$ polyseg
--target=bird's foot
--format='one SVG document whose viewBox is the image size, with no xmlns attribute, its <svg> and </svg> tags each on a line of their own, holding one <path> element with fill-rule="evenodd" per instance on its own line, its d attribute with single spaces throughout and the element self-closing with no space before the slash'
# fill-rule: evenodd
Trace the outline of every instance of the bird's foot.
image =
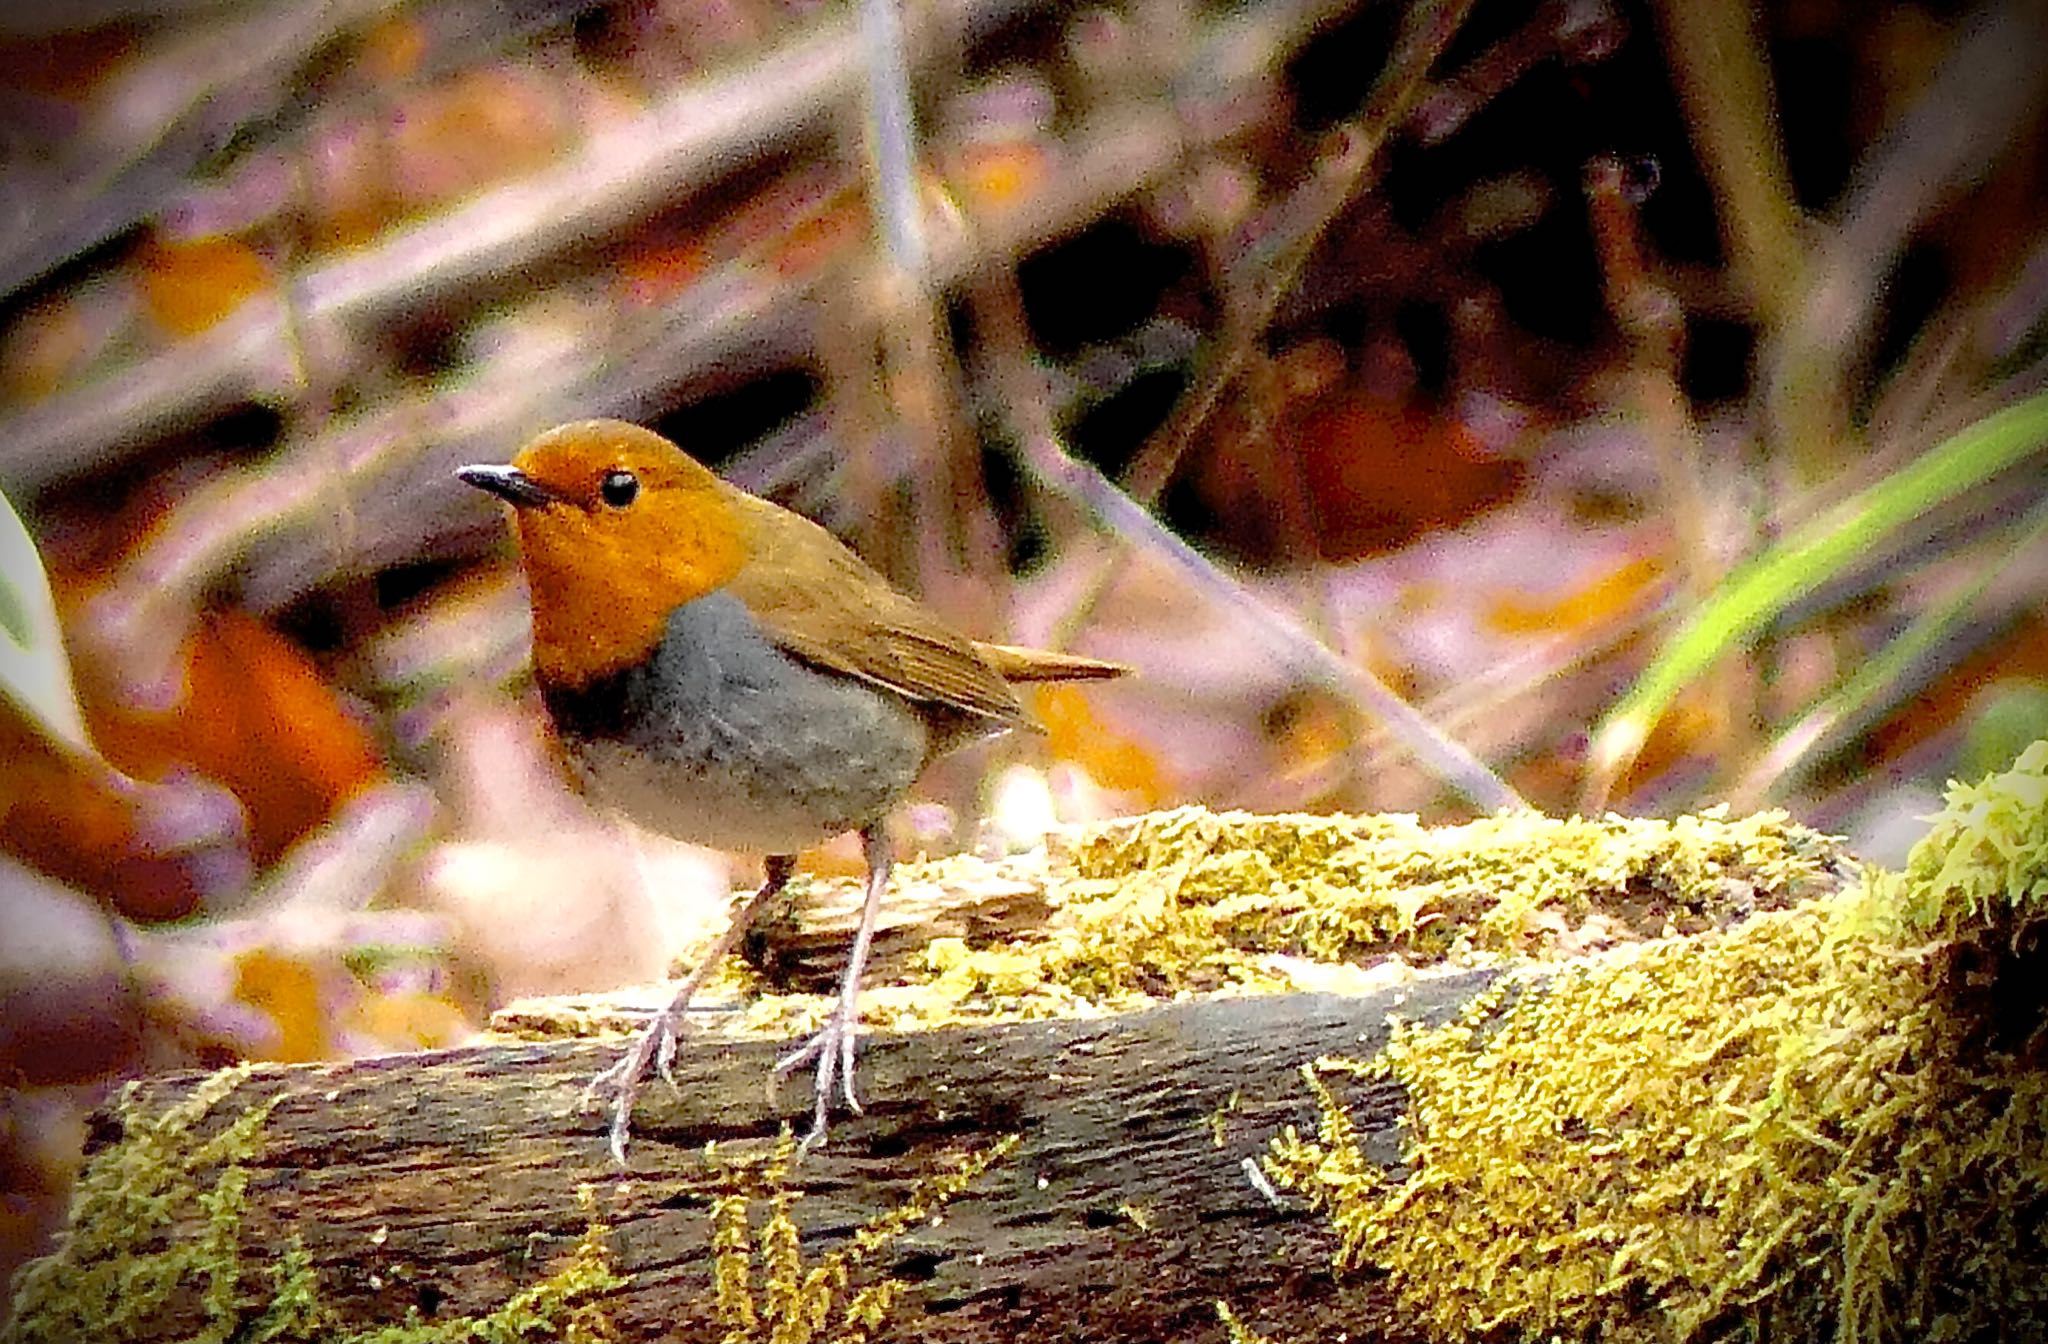
<svg viewBox="0 0 2048 1344">
<path fill-rule="evenodd" d="M 609 1147 L 615 1163 L 624 1168 L 632 1109 L 653 1070 L 674 1088 L 673 1063 L 678 1047 L 685 1001 L 679 999 L 656 1015 L 615 1063 L 594 1076 L 581 1095 L 580 1108 L 588 1108 L 594 1099 L 608 1096 L 613 1111 L 609 1131 Z"/>
<path fill-rule="evenodd" d="M 795 869 L 794 856 L 780 855 L 767 858 L 764 883 L 736 912 L 727 928 L 661 1012 L 647 1026 L 616 1064 L 598 1074 L 585 1089 L 581 1103 L 587 1107 L 593 1097 L 607 1094 L 612 1098 L 613 1114 L 609 1132 L 610 1149 L 615 1162 L 624 1168 L 632 1108 L 643 1088 L 651 1065 L 673 1089 L 676 1085 L 672 1070 L 678 1049 L 685 1014 L 694 997 L 725 956 L 733 950 L 765 905 L 784 888 Z"/>
<path fill-rule="evenodd" d="M 854 1068 L 857 1033 L 857 1014 L 852 1000 L 842 995 L 821 1029 L 802 1046 L 779 1059 L 773 1069 L 771 1088 L 786 1075 L 815 1060 L 815 1102 L 812 1127 L 800 1144 L 800 1152 L 809 1152 L 823 1142 L 828 1128 L 828 1116 L 835 1080 L 839 1085 L 847 1108 L 855 1115 L 863 1113 L 854 1089 Z"/>
</svg>

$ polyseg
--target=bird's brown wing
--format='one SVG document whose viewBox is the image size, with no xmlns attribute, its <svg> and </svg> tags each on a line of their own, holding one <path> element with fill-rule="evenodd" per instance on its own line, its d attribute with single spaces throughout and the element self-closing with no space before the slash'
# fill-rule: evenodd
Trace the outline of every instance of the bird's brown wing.
<svg viewBox="0 0 2048 1344">
<path fill-rule="evenodd" d="M 817 524 L 735 490 L 735 504 L 748 519 L 750 559 L 726 585 L 778 646 L 810 663 L 877 684 L 914 700 L 947 706 L 1008 726 L 1027 726 L 1030 722 L 1007 683 L 969 640 L 949 629 L 917 603 L 893 590 L 883 578 Z"/>
</svg>

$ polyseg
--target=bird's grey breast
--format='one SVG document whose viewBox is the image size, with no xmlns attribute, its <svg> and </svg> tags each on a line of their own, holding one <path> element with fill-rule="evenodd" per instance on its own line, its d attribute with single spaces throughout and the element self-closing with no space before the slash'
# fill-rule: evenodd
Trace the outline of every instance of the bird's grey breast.
<svg viewBox="0 0 2048 1344">
<path fill-rule="evenodd" d="M 929 746 L 924 722 L 904 699 L 860 681 L 811 666 L 776 647 L 738 598 L 714 592 L 676 609 L 655 652 L 641 663 L 584 688 L 543 690 L 549 708 L 594 797 L 647 828 L 697 843 L 756 852 L 788 853 L 878 818 L 910 788 Z"/>
</svg>

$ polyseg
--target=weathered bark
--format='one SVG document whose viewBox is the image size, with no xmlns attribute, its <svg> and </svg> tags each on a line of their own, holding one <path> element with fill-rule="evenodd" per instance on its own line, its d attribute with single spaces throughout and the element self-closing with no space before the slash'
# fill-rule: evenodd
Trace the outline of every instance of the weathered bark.
<svg viewBox="0 0 2048 1344">
<path fill-rule="evenodd" d="M 735 1191 L 761 1192 L 760 1160 L 808 1116 L 809 1089 L 793 1082 L 777 1104 L 764 1089 L 779 1043 L 717 1034 L 725 1015 L 708 1013 L 679 1061 L 680 1096 L 656 1085 L 637 1110 L 630 1170 L 611 1166 L 604 1113 L 579 1107 L 585 1085 L 624 1045 L 588 1034 L 667 990 L 515 1004 L 497 1024 L 542 1039 L 427 1055 L 152 1080 L 104 1116 L 67 1252 L 25 1277 L 14 1339 L 337 1341 L 373 1325 L 407 1323 L 406 1344 L 486 1337 L 722 1338 L 741 1299 L 772 1315 L 807 1271 L 831 1284 L 837 1310 L 879 1284 L 903 1287 L 877 1338 L 979 1341 L 1217 1339 L 1217 1301 L 1276 1339 L 1412 1337 L 1373 1273 L 1330 1274 L 1335 1235 L 1324 1216 L 1260 1189 L 1256 1162 L 1280 1129 L 1319 1118 L 1300 1066 L 1326 1053 L 1368 1057 L 1382 1046 L 1389 1014 L 1444 1021 L 1488 982 L 1485 973 L 1428 974 L 1373 993 L 1408 962 L 1464 954 L 1562 965 L 1600 947 L 1716 929 L 1837 890 L 1853 871 L 1836 844 L 1777 817 L 1673 823 L 1503 817 L 1433 832 L 1401 819 L 1268 818 L 1185 809 L 1111 824 L 1020 862 L 907 865 L 888 904 L 870 982 L 914 990 L 941 933 L 990 955 L 988 998 L 1054 1007 L 1076 1002 L 1074 982 L 1142 966 L 1163 991 L 1279 976 L 1354 992 L 1209 999 L 1116 1016 L 869 1036 L 861 1056 L 867 1116 L 838 1119 L 829 1146 L 799 1162 L 747 1232 L 733 1221 Z M 799 919 L 769 918 L 753 953 L 775 985 L 836 979 L 853 883 L 809 884 Z M 1369 1161 L 1395 1161 L 1401 1096 L 1335 1075 Z M 1018 1142 L 937 1216 L 911 1214 L 934 1179 L 1014 1135 Z M 845 1284 L 823 1272 L 873 1218 L 898 1223 Z M 756 1321 L 740 1338 L 826 1339 Z M 1063 990 L 1034 998 L 1000 986 L 1019 976 Z M 960 1009 L 958 983 L 914 1010 Z"/>
<path fill-rule="evenodd" d="M 1366 1337 L 1387 1312 L 1373 1280 L 1332 1281 L 1331 1234 L 1321 1217 L 1257 1187 L 1245 1169 L 1282 1127 L 1316 1122 L 1299 1066 L 1325 1053 L 1372 1053 L 1391 1015 L 1442 1021 L 1487 981 L 1468 973 L 1429 978 L 1373 996 L 1293 995 L 1196 1001 L 1112 1018 L 1053 1021 L 864 1038 L 860 1063 L 867 1115 L 837 1119 L 827 1145 L 797 1162 L 788 1179 L 809 1262 L 962 1153 L 1017 1133 L 1020 1145 L 929 1223 L 888 1246 L 874 1271 L 913 1284 L 881 1337 L 971 1341 L 1220 1338 L 1214 1303 L 1224 1298 L 1253 1326 L 1296 1338 Z M 193 1131 L 196 1139 L 269 1097 L 280 1096 L 253 1157 L 240 1237 L 257 1261 L 302 1241 L 338 1327 L 489 1312 L 544 1275 L 594 1218 L 607 1222 L 618 1270 L 631 1278 L 607 1305 L 623 1340 L 718 1338 L 709 1237 L 720 1159 L 704 1149 L 770 1145 L 785 1122 L 802 1126 L 809 1089 L 792 1082 L 772 1105 L 764 1087 L 778 1044 L 705 1038 L 678 1059 L 679 1096 L 657 1085 L 638 1107 L 629 1171 L 617 1171 L 606 1152 L 603 1115 L 577 1105 L 586 1081 L 621 1048 L 611 1040 L 498 1045 L 348 1063 L 261 1068 Z M 93 1146 L 102 1156 L 121 1135 L 122 1115 L 147 1117 L 191 1094 L 201 1075 L 154 1079 L 100 1125 Z M 1383 1084 L 1350 1097 L 1363 1132 L 1383 1136 L 1374 1154 L 1392 1160 L 1400 1096 Z M 198 1304 L 161 1313 L 161 1339 L 185 1339 L 198 1319 Z M 595 1186 L 595 1212 L 577 1197 L 584 1184 Z"/>
</svg>

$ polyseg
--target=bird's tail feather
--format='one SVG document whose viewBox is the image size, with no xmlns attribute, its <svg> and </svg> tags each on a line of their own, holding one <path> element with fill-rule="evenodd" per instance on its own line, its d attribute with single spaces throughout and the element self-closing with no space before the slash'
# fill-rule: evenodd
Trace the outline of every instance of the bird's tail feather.
<svg viewBox="0 0 2048 1344">
<path fill-rule="evenodd" d="M 1128 674 L 1130 669 L 1124 665 L 1080 656 L 1006 645 L 976 642 L 976 650 L 1005 680 L 1015 682 L 1110 679 Z"/>
</svg>

